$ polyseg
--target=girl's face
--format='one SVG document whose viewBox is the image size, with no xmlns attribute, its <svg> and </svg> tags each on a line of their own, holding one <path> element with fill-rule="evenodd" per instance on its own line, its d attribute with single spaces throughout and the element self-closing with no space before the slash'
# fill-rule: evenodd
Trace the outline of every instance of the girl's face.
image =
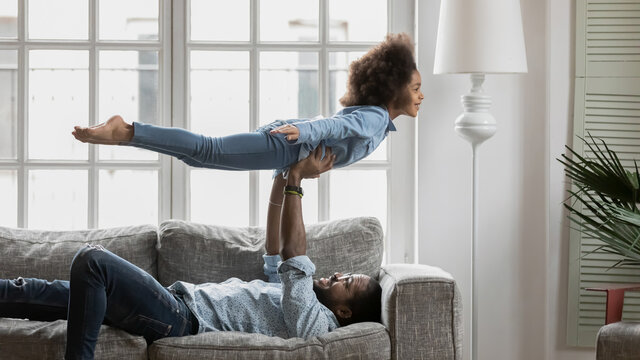
<svg viewBox="0 0 640 360">
<path fill-rule="evenodd" d="M 415 70 L 413 73 L 412 78 L 410 83 L 407 87 L 409 92 L 409 97 L 411 100 L 405 106 L 402 110 L 407 115 L 412 117 L 416 117 L 418 113 L 420 105 L 424 97 L 423 93 L 421 91 L 421 77 L 419 71 Z"/>
</svg>

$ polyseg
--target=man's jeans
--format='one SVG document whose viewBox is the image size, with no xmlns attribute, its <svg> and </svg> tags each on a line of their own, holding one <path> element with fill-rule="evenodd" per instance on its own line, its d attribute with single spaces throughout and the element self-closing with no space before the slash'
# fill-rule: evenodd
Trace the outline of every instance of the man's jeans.
<svg viewBox="0 0 640 360">
<path fill-rule="evenodd" d="M 173 294 L 143 270 L 99 246 L 86 245 L 75 255 L 71 268 L 70 281 L 57 281 L 49 282 L 41 279 L 21 278 L 13 280 L 0 280 L 0 317 L 27 318 L 33 320 L 49 321 L 68 317 L 66 359 L 92 359 L 101 324 L 105 323 L 144 337 L 148 344 L 163 337 L 174 336 L 184 336 L 192 333 L 192 325 L 197 326 L 197 322 L 181 298 Z"/>
</svg>

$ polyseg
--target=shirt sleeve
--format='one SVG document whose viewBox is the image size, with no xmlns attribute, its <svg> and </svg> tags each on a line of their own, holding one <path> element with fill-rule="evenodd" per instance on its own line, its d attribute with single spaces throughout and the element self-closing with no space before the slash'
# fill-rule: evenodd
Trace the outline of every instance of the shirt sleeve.
<svg viewBox="0 0 640 360">
<path fill-rule="evenodd" d="M 267 276 L 268 282 L 273 283 L 280 283 L 280 277 L 278 276 L 277 269 L 279 262 L 281 262 L 281 258 L 279 254 L 274 255 L 270 255 L 264 254 L 263 256 L 264 264 L 263 268 L 265 276 Z"/>
<path fill-rule="evenodd" d="M 326 139 L 333 139 L 337 140 L 352 137 L 363 137 L 368 138 L 375 134 L 385 130 L 388 126 L 384 110 L 378 107 L 370 106 L 359 109 L 348 114 L 339 115 L 327 118 L 298 122 L 294 124 L 299 129 L 299 138 L 291 144 L 311 143 Z"/>
<path fill-rule="evenodd" d="M 281 304 L 284 316 L 285 323 L 290 337 L 308 338 L 324 334 L 333 330 L 339 326 L 337 320 L 332 312 L 318 301 L 313 289 L 313 283 L 312 276 L 315 272 L 315 267 L 308 257 L 303 255 L 294 257 L 282 262 L 278 268 L 278 273 L 280 277 L 282 285 L 282 295 Z"/>
</svg>

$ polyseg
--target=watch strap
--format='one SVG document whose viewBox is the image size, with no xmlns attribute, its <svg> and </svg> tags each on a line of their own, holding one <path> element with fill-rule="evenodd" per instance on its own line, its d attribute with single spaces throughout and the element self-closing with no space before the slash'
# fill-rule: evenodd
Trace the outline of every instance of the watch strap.
<svg viewBox="0 0 640 360">
<path fill-rule="evenodd" d="M 302 187 L 290 185 L 286 185 L 284 189 L 284 194 L 287 195 L 297 195 L 301 197 L 302 197 L 304 193 Z"/>
</svg>

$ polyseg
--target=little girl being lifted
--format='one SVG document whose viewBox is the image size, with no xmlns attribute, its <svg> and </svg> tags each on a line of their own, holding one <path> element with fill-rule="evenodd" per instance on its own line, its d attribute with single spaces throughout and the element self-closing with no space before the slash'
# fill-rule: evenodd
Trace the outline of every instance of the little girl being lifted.
<svg viewBox="0 0 640 360">
<path fill-rule="evenodd" d="M 88 128 L 76 126 L 72 134 L 78 141 L 96 144 L 127 145 L 150 150 L 176 157 L 191 166 L 229 170 L 252 170 L 275 169 L 277 174 L 286 171 L 289 166 L 306 157 L 318 146 L 330 147 L 335 157 L 334 167 L 343 167 L 364 158 L 375 150 L 390 131 L 396 131 L 392 121 L 400 115 L 417 116 L 420 104 L 424 97 L 421 91 L 421 78 L 415 63 L 412 42 L 409 36 L 403 33 L 388 35 L 384 41 L 350 64 L 346 94 L 339 101 L 345 108 L 328 118 L 279 120 L 259 128 L 253 132 L 220 137 L 212 137 L 196 134 L 180 128 L 169 128 L 139 123 L 128 124 L 117 114 L 104 123 Z"/>
</svg>

